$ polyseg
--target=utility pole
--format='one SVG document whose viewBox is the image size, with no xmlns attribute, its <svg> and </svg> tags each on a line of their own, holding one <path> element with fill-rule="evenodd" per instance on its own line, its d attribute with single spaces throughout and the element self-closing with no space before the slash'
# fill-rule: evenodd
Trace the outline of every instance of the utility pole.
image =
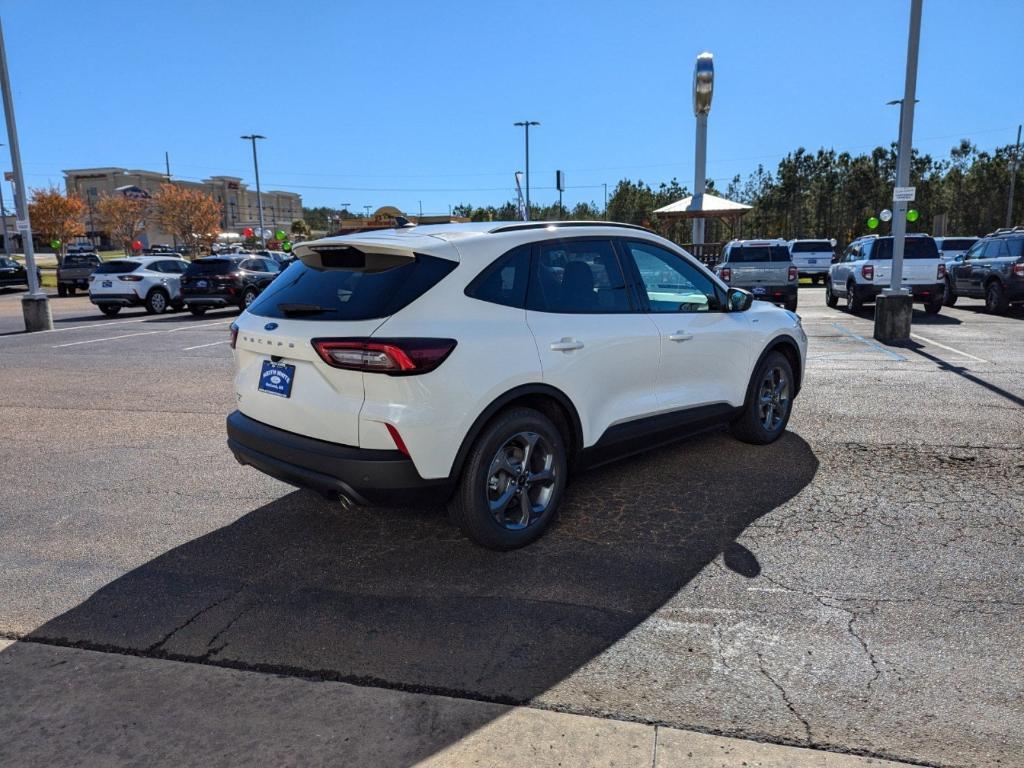
<svg viewBox="0 0 1024 768">
<path fill-rule="evenodd" d="M 1010 164 L 1010 181 L 1006 219 L 1006 227 L 1008 228 L 1013 226 L 1012 218 L 1015 188 L 1015 183 L 1017 170 L 1020 160 L 1021 126 L 1019 124 L 1013 158 Z"/>
<path fill-rule="evenodd" d="M 10 259 L 11 254 L 6 217 L 7 213 L 4 204 L 2 189 L 2 183 L 0 183 L 0 220 L 2 220 L 2 231 L 5 257 Z M 0 147 L 4 146 L 2 143 Z"/>
<path fill-rule="evenodd" d="M 19 192 L 16 196 L 16 205 L 17 227 L 23 239 L 29 290 L 22 298 L 23 315 L 26 331 L 30 332 L 48 330 L 52 330 L 53 322 L 47 296 L 40 289 L 36 268 L 30 221 L 24 192 L 25 188 L 10 82 L 2 25 L 0 22 L 0 83 L 13 171 L 16 184 Z"/>
<path fill-rule="evenodd" d="M 264 251 L 266 248 L 266 238 L 265 234 L 263 210 L 257 156 L 256 141 L 265 139 L 267 137 L 257 134 L 240 136 L 244 140 L 250 140 L 252 144 L 252 149 L 257 193 L 259 232 Z"/>
<path fill-rule="evenodd" d="M 527 120 L 514 123 L 515 127 L 524 127 L 525 131 L 525 187 L 526 220 L 530 221 L 530 183 L 529 160 L 529 130 L 531 126 L 539 126 L 540 122 L 536 121 Z"/>
<path fill-rule="evenodd" d="M 603 216 L 604 220 L 608 220 L 608 199 L 607 182 L 602 184 L 604 191 L 604 205 Z"/>
<path fill-rule="evenodd" d="M 874 338 L 884 343 L 909 341 L 912 313 L 912 297 L 902 291 L 903 264 L 907 218 L 908 200 L 903 197 L 897 198 L 894 191 L 892 232 L 893 240 L 892 264 L 890 287 L 876 300 Z M 922 6 L 922 0 L 910 0 L 910 19 L 907 52 L 904 95 L 901 106 L 901 121 L 897 160 L 896 188 L 905 188 L 909 186 L 916 87 Z"/>
<path fill-rule="evenodd" d="M 165 150 L 165 156 L 166 178 L 167 183 L 171 183 L 171 173 L 169 161 L 169 152 Z M 225 213 L 225 230 L 229 224 L 229 209 L 226 194 L 224 207 Z M 177 241 L 176 234 L 172 232 L 172 243 L 174 248 L 177 249 Z"/>
</svg>

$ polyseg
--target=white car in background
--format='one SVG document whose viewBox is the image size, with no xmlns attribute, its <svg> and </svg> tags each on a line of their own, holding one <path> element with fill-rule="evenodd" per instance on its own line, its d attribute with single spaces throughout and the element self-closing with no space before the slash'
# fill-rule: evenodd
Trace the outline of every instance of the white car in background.
<svg viewBox="0 0 1024 768">
<path fill-rule="evenodd" d="M 797 239 L 788 242 L 791 259 L 798 270 L 799 277 L 809 277 L 814 285 L 826 277 L 835 254 L 836 240 L 810 239 Z"/>
<path fill-rule="evenodd" d="M 570 471 L 673 441 L 724 422 L 740 440 L 764 445 L 784 432 L 803 374 L 807 340 L 798 316 L 728 286 L 677 245 L 639 227 L 592 222 L 481 223 L 401 228 L 320 239 L 297 246 L 297 260 L 232 324 L 237 408 L 227 419 L 228 444 L 238 461 L 284 481 L 352 504 L 448 503 L 452 518 L 476 543 L 499 550 L 520 547 L 536 539 L 555 516 Z"/>
<path fill-rule="evenodd" d="M 149 314 L 161 314 L 172 308 L 178 309 L 182 308 L 181 277 L 190 264 L 187 260 L 171 255 L 158 255 L 117 259 L 104 262 L 97 267 L 90 277 L 89 290 L 90 301 L 97 306 L 105 315 L 114 316 L 124 307 L 144 307 Z"/>
</svg>

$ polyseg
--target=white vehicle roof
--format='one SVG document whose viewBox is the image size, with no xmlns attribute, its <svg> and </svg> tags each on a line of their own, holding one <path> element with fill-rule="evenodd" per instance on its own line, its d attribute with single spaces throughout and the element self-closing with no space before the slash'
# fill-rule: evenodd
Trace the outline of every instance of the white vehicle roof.
<svg viewBox="0 0 1024 768">
<path fill-rule="evenodd" d="M 773 239 L 732 240 L 726 245 L 733 246 L 737 245 L 742 246 L 750 246 L 787 245 L 787 241 L 780 238 Z"/>
<path fill-rule="evenodd" d="M 112 263 L 126 261 L 137 262 L 144 266 L 152 262 L 157 261 L 175 260 L 182 261 L 187 261 L 178 255 L 171 253 L 159 255 L 149 255 L 134 257 L 123 257 L 109 260 L 103 263 Z"/>
</svg>

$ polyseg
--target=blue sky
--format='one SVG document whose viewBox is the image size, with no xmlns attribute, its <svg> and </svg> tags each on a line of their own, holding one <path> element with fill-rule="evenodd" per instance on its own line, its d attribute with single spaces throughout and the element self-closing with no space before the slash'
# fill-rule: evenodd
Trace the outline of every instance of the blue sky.
<svg viewBox="0 0 1024 768">
<path fill-rule="evenodd" d="M 895 139 L 898 115 L 885 101 L 902 96 L 909 0 L 596 2 L 453 3 L 178 0 L 159 3 L 112 0 L 5 0 L 2 14 L 28 186 L 61 183 L 63 168 L 113 165 L 158 170 L 169 150 L 174 175 L 189 178 L 231 173 L 252 182 L 251 151 L 237 136 L 254 131 L 270 137 L 259 146 L 264 187 L 300 191 L 306 205 L 395 205 L 408 211 L 441 212 L 460 202 L 499 203 L 512 198 L 513 172 L 523 166 L 523 135 L 512 123 L 525 118 L 543 122 L 531 132 L 531 174 L 534 202 L 554 201 L 554 169 L 567 172 L 566 204 L 603 198 L 601 186 L 626 177 L 655 183 L 675 177 L 692 188 L 694 127 L 690 92 L 694 57 L 705 49 L 715 54 L 716 88 L 709 126 L 708 174 L 724 185 L 733 174 L 775 165 L 783 154 L 799 146 L 861 151 Z M 987 149 L 1014 141 L 1016 124 L 1024 120 L 1024 3 L 1019 0 L 924 0 L 915 147 L 942 156 L 962 136 Z"/>
</svg>

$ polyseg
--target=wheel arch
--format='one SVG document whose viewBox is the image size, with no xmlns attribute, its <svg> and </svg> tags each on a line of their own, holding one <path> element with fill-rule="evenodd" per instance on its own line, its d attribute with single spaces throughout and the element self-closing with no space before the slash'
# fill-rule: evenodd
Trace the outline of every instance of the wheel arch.
<svg viewBox="0 0 1024 768">
<path fill-rule="evenodd" d="M 794 396 L 798 395 L 802 386 L 803 368 L 799 347 L 795 339 L 788 334 L 783 334 L 772 339 L 759 356 L 751 370 L 751 382 L 755 373 L 765 358 L 773 351 L 778 351 L 786 357 L 791 366 L 796 380 L 794 386 Z"/>
<path fill-rule="evenodd" d="M 581 421 L 577 410 L 568 396 L 560 390 L 548 384 L 535 383 L 517 386 L 496 398 L 482 410 L 468 431 L 455 457 L 449 477 L 458 478 L 469 452 L 482 431 L 493 418 L 509 407 L 520 406 L 531 408 L 540 412 L 552 420 L 566 441 L 569 466 L 582 448 L 583 441 Z"/>
</svg>

